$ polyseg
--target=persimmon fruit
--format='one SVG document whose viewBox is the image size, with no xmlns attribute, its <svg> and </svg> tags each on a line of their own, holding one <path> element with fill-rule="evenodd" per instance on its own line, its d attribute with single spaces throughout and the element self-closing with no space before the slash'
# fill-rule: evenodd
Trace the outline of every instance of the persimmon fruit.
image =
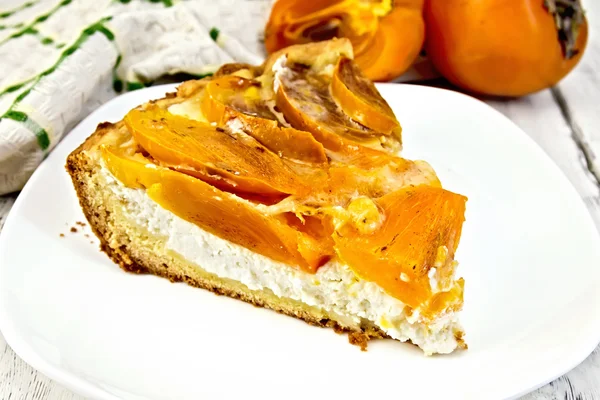
<svg viewBox="0 0 600 400">
<path fill-rule="evenodd" d="M 407 70 L 417 57 L 423 45 L 425 29 L 422 13 L 424 0 L 328 0 L 278 0 L 273 7 L 265 29 L 265 47 L 269 54 L 294 44 L 303 44 L 344 37 L 349 39 L 353 45 L 355 61 L 369 79 L 377 81 L 387 81 L 397 77 Z"/>
<path fill-rule="evenodd" d="M 426 27 L 426 51 L 429 58 L 442 75 L 455 85 L 470 91 L 487 95 L 506 96 L 522 96 L 554 85 L 569 73 L 579 62 L 584 52 L 588 36 L 588 26 L 579 0 L 572 0 L 567 3 L 556 0 L 442 0 L 426 0 L 424 12 Z"/>
</svg>

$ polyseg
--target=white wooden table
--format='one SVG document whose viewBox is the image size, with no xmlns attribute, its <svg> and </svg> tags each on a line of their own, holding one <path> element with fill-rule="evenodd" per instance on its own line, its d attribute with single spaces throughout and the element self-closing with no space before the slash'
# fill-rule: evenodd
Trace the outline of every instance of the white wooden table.
<svg viewBox="0 0 600 400">
<path fill-rule="evenodd" d="M 552 157 L 582 196 L 596 225 L 600 230 L 600 71 L 600 6 L 600 2 L 592 0 L 585 3 L 591 26 L 591 39 L 582 62 L 574 72 L 556 87 L 521 99 L 508 101 L 490 100 L 485 101 L 510 118 L 521 127 Z M 21 400 L 62 399 L 69 400 L 81 398 L 32 369 L 15 354 L 0 335 L 0 399 Z M 527 400 L 600 400 L 600 347 L 581 364 L 569 373 L 523 398 Z M 0 197 L 0 227 L 17 196 Z"/>
</svg>

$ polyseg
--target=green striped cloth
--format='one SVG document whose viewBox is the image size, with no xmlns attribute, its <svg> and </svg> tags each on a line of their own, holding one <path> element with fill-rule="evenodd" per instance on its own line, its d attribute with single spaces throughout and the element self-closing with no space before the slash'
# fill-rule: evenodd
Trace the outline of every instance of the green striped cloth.
<svg viewBox="0 0 600 400">
<path fill-rule="evenodd" d="M 46 155 L 75 124 L 100 105 L 121 92 L 146 87 L 162 76 L 184 73 L 194 76 L 210 74 L 221 64 L 232 61 L 260 63 L 264 57 L 260 36 L 271 5 L 271 0 L 92 0 L 2 0 L 0 6 L 0 133 L 0 195 L 19 190 Z"/>
</svg>

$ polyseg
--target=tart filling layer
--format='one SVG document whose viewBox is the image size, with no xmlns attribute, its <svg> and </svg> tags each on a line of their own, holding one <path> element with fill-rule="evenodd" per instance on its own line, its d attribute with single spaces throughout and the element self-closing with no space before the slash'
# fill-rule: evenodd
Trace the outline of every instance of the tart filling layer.
<svg viewBox="0 0 600 400">
<path fill-rule="evenodd" d="M 153 235 L 164 240 L 166 248 L 178 254 L 199 268 L 223 278 L 228 278 L 242 283 L 251 290 L 268 289 L 278 296 L 297 300 L 310 306 L 315 306 L 330 312 L 348 326 L 359 326 L 364 318 L 371 322 L 392 338 L 402 341 L 409 340 L 420 347 L 426 354 L 449 353 L 458 347 L 463 347 L 462 330 L 455 314 L 451 313 L 433 322 L 424 320 L 418 312 L 414 312 L 397 299 L 387 294 L 377 284 L 360 279 L 345 265 L 337 261 L 331 261 L 320 267 L 315 274 L 308 273 L 280 262 L 275 261 L 234 243 L 224 240 L 169 212 L 150 199 L 144 190 L 128 188 L 115 179 L 104 166 L 101 170 L 106 188 L 121 201 L 123 215 L 133 223 L 148 230 Z"/>
</svg>

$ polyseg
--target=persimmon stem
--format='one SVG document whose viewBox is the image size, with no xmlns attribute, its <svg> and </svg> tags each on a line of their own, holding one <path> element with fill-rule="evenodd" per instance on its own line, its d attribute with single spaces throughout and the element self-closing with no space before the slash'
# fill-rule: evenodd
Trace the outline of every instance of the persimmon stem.
<svg viewBox="0 0 600 400">
<path fill-rule="evenodd" d="M 572 58 L 578 54 L 580 50 L 575 48 L 580 25 L 584 22 L 584 11 L 581 4 L 581 0 L 544 0 L 544 7 L 554 18 L 559 40 L 563 53 L 563 57 L 568 60 Z"/>
</svg>

